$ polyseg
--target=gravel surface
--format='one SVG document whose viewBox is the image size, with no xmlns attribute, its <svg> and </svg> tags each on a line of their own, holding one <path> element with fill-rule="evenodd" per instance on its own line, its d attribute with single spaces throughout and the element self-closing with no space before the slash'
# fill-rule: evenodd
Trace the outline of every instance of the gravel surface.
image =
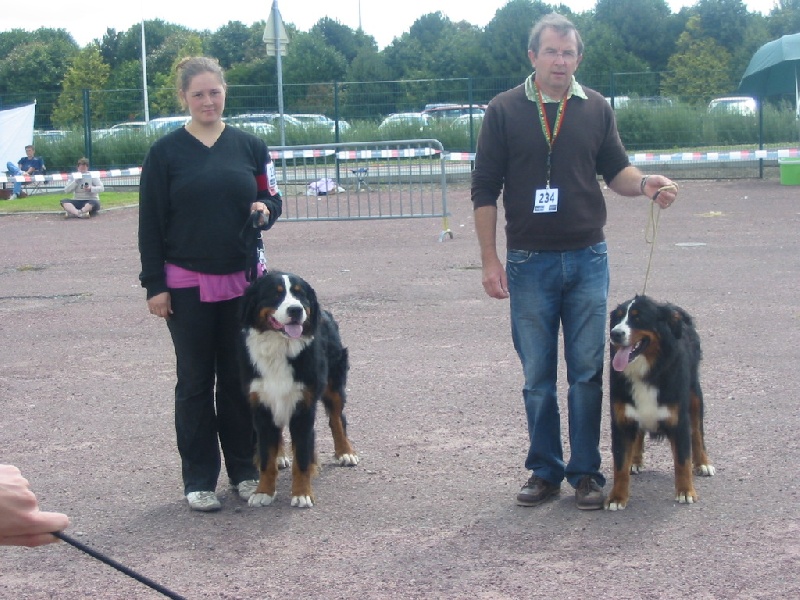
<svg viewBox="0 0 800 600">
<path fill-rule="evenodd" d="M 148 314 L 138 281 L 137 209 L 111 210 L 89 221 L 42 215 L 0 217 L 0 404 L 0 461 L 18 465 L 31 482 L 43 508 L 70 514 L 70 535 L 186 598 L 196 599 L 339 598 L 619 598 L 800 598 L 800 453 L 797 400 L 800 395 L 800 328 L 798 228 L 800 221 L 800 189 L 773 181 L 685 181 L 676 205 L 662 213 L 646 292 L 685 307 L 696 319 L 705 352 L 701 375 L 706 399 L 706 442 L 718 475 L 696 481 L 700 502 L 689 506 L 674 503 L 669 444 L 649 444 L 645 472 L 633 479 L 629 507 L 621 512 L 577 511 L 571 487 L 565 486 L 559 499 L 535 508 L 516 507 L 513 497 L 528 475 L 523 466 L 528 441 L 521 398 L 521 369 L 511 344 L 507 303 L 484 296 L 468 188 L 448 189 L 453 238 L 439 243 L 442 219 L 277 224 L 266 237 L 271 266 L 298 273 L 314 285 L 323 304 L 336 315 L 351 356 L 348 411 L 349 434 L 362 460 L 356 468 L 334 466 L 331 439 L 323 418 L 316 424 L 322 470 L 315 483 L 318 504 L 311 510 L 289 507 L 289 473 L 281 474 L 276 504 L 262 509 L 249 508 L 219 480 L 223 511 L 207 515 L 189 511 L 183 499 L 173 425 L 174 358 L 166 326 Z M 36 549 L 0 547 L 0 597 L 9 599 L 160 598 L 160 594 L 63 543 Z M 610 307 L 642 290 L 650 251 L 644 237 L 650 211 L 645 200 L 621 198 L 608 192 L 611 275 Z M 603 415 L 603 470 L 611 478 L 609 422 Z"/>
</svg>

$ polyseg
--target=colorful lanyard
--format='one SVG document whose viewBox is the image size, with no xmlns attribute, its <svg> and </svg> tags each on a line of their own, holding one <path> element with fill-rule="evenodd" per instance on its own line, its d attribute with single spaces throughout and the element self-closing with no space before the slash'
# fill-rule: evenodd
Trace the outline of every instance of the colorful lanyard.
<svg viewBox="0 0 800 600">
<path fill-rule="evenodd" d="M 551 165 L 552 150 L 556 138 L 560 130 L 564 116 L 568 97 L 568 91 L 564 96 L 559 103 L 553 130 L 551 131 L 549 123 L 547 119 L 544 107 L 544 101 L 539 86 L 534 81 L 537 92 L 537 107 L 544 135 L 549 147 L 547 158 L 547 182 L 546 187 L 550 189 Z"/>
</svg>

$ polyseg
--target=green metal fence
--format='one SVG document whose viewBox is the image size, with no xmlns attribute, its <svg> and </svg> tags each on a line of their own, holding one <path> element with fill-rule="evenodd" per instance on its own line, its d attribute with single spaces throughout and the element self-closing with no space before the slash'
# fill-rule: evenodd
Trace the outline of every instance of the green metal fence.
<svg viewBox="0 0 800 600">
<path fill-rule="evenodd" d="M 286 127 L 284 140 L 277 128 L 258 132 L 271 147 L 331 143 L 379 141 L 400 137 L 411 139 L 423 137 L 438 139 L 448 152 L 473 152 L 480 120 L 476 119 L 470 126 L 456 128 L 449 122 L 433 122 L 423 132 L 410 126 L 407 131 L 393 130 L 390 134 L 379 127 L 382 119 L 391 113 L 422 110 L 426 105 L 437 103 L 484 105 L 496 94 L 522 82 L 504 77 L 477 79 L 468 78 L 370 82 L 331 82 L 284 85 L 284 113 L 322 113 L 340 124 L 339 128 Z M 757 114 L 709 111 L 709 95 L 668 95 L 667 75 L 656 73 L 617 73 L 610 76 L 607 83 L 593 86 L 615 107 L 620 134 L 629 152 L 709 151 L 770 146 L 797 146 L 800 135 L 792 103 L 787 99 L 770 99 Z M 36 101 L 35 141 L 38 154 L 47 157 L 49 168 L 69 168 L 81 155 L 88 155 L 95 168 L 123 168 L 140 164 L 155 135 L 144 132 L 123 136 L 109 135 L 107 131 L 114 124 L 144 120 L 144 103 L 142 89 L 89 90 L 83 94 L 83 122 L 70 124 L 54 123 L 53 115 L 59 99 L 55 94 L 42 94 L 34 98 L 23 94 L 6 94 L 0 98 L 0 108 Z M 278 90 L 276 85 L 244 86 L 229 86 L 226 115 L 277 112 Z M 148 89 L 150 119 L 179 113 L 173 91 L 166 89 Z M 728 88 L 733 96 L 737 82 L 731 82 Z"/>
</svg>

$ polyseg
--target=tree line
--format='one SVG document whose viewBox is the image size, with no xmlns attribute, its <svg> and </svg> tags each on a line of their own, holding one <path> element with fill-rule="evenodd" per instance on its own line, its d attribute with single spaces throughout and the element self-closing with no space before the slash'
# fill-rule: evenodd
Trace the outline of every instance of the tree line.
<svg viewBox="0 0 800 600">
<path fill-rule="evenodd" d="M 519 82 L 531 72 L 526 52 L 530 28 L 541 16 L 554 11 L 567 15 L 577 25 L 585 44 L 584 58 L 577 75 L 581 82 L 592 87 L 605 88 L 612 73 L 660 73 L 661 94 L 703 99 L 731 92 L 731 82 L 738 82 L 754 52 L 766 42 L 800 30 L 800 0 L 776 0 L 767 15 L 749 11 L 742 0 L 702 0 L 673 14 L 665 0 L 598 0 L 592 10 L 576 13 L 563 5 L 531 0 L 509 0 L 483 29 L 465 21 L 454 22 L 439 11 L 421 16 L 408 30 L 381 51 L 372 35 L 323 17 L 306 33 L 286 22 L 290 43 L 283 61 L 283 84 L 329 84 L 333 82 L 388 82 L 436 79 L 502 77 Z M 17 29 L 0 33 L 0 106 L 45 94 L 57 96 L 52 112 L 52 124 L 62 127 L 83 122 L 81 90 L 134 90 L 142 88 L 141 31 L 139 23 L 124 32 L 109 28 L 104 35 L 81 49 L 66 30 L 42 28 L 32 32 Z M 185 55 L 201 54 L 216 57 L 225 69 L 228 85 L 276 85 L 275 57 L 267 57 L 262 39 L 265 21 L 245 24 L 234 20 L 214 31 L 196 31 L 157 19 L 144 22 L 151 113 L 170 114 L 178 111 L 174 90 L 174 64 Z M 124 99 L 116 100 L 115 112 L 133 120 L 143 117 L 140 98 L 131 97 L 128 108 Z M 91 110 L 102 120 L 103 102 L 93 102 Z"/>
</svg>

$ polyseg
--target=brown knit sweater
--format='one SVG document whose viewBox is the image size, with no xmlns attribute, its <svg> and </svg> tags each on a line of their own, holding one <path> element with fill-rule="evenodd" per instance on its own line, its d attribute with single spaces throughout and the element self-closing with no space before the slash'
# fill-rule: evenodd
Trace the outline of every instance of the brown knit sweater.
<svg viewBox="0 0 800 600">
<path fill-rule="evenodd" d="M 567 101 L 562 125 L 553 146 L 551 178 L 551 187 L 559 190 L 558 212 L 533 214 L 534 192 L 546 185 L 548 147 L 542 128 L 536 104 L 527 98 L 522 84 L 498 95 L 489 103 L 479 135 L 475 165 L 472 175 L 472 199 L 474 208 L 497 205 L 497 200 L 502 189 L 506 221 L 506 236 L 508 249 L 566 251 L 583 248 L 603 240 L 607 213 L 604 199 L 597 177 L 598 173 L 608 183 L 630 163 L 617 131 L 613 110 L 599 93 L 583 86 L 587 100 L 574 95 Z M 552 130 L 558 104 L 546 103 L 546 113 Z"/>
</svg>

